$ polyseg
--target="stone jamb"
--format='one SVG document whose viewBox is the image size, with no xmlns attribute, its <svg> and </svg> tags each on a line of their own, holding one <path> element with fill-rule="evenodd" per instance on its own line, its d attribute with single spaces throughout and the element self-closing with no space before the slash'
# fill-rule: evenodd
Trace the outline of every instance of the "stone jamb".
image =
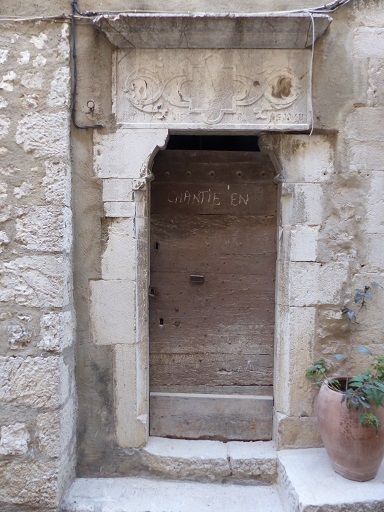
<svg viewBox="0 0 384 512">
<path fill-rule="evenodd" d="M 120 128 L 115 134 L 97 135 L 96 145 L 100 156 L 95 158 L 96 174 L 102 178 L 105 215 L 112 221 L 111 226 L 123 225 L 117 241 L 110 236 L 110 244 L 115 244 L 115 250 L 106 250 L 103 255 L 101 280 L 91 282 L 91 312 L 94 342 L 101 345 L 112 344 L 115 349 L 114 381 L 115 389 L 116 437 L 119 446 L 123 448 L 144 446 L 148 440 L 149 390 L 148 386 L 149 362 L 148 290 L 149 282 L 149 189 L 148 184 L 151 179 L 151 163 L 158 150 L 166 146 L 169 131 Z M 322 222 L 322 188 L 333 169 L 331 144 L 325 135 L 293 135 L 263 134 L 260 138 L 262 151 L 269 154 L 276 167 L 276 181 L 279 185 L 278 224 L 277 228 L 278 240 L 276 287 L 275 374 L 275 413 L 274 440 L 279 448 L 291 446 L 318 444 L 316 425 L 312 422 L 312 397 L 302 377 L 312 358 L 314 347 L 316 305 L 331 303 L 336 298 L 327 295 L 329 287 L 320 285 L 326 279 L 343 282 L 347 271 L 341 264 L 324 266 L 317 261 L 317 241 Z M 304 422 L 311 427 L 308 436 L 294 437 L 292 430 L 298 431 Z M 135 262 L 135 271 L 128 276 L 125 270 L 124 254 L 131 262 Z M 303 279 L 313 283 L 314 289 L 308 294 L 300 285 Z M 127 147 L 135 150 L 130 154 L 125 167 L 121 162 Z M 116 315 L 116 307 L 119 300 L 124 303 L 123 309 Z M 132 222 L 133 229 L 128 228 L 127 221 Z M 98 297 L 104 297 L 102 308 Z M 106 270 L 114 268 L 113 275 Z M 113 332 L 107 328 L 113 324 Z"/>
</svg>

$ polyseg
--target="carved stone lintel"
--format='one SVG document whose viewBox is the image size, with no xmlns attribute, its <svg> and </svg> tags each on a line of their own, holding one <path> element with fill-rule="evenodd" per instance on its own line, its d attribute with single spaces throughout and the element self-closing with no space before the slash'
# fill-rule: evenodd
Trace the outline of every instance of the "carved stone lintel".
<svg viewBox="0 0 384 512">
<path fill-rule="evenodd" d="M 309 64 L 310 52 L 306 50 L 184 50 L 121 50 L 118 55 L 116 92 L 117 96 L 117 121 L 127 126 L 147 128 L 163 127 L 225 129 L 304 130 L 309 129 Z"/>
</svg>

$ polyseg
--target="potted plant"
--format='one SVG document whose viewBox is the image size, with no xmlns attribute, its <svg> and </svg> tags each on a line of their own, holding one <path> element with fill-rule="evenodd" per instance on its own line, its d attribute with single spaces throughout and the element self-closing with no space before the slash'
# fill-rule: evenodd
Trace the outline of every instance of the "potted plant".
<svg viewBox="0 0 384 512">
<path fill-rule="evenodd" d="M 360 312 L 367 307 L 367 303 L 372 299 L 372 292 L 380 285 L 374 283 L 356 291 L 352 307 L 343 307 L 342 312 L 348 323 L 351 333 L 351 343 L 347 356 L 336 354 L 331 358 L 335 361 L 340 362 L 344 360 L 346 373 L 342 375 L 331 375 L 330 370 L 324 358 L 318 359 L 306 372 L 306 377 L 320 388 L 316 403 L 316 410 L 321 437 L 334 470 L 345 478 L 358 481 L 366 481 L 375 477 L 382 461 L 384 456 L 384 356 L 374 356 L 367 347 L 355 344 L 355 334 L 360 325 L 358 318 Z M 360 354 L 371 359 L 367 369 L 357 374 L 351 375 L 351 359 L 355 350 Z"/>
</svg>

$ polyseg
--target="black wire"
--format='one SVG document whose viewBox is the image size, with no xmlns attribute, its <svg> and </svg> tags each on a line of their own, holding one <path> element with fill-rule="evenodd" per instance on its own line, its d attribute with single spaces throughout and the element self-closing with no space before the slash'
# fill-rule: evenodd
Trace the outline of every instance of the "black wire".
<svg viewBox="0 0 384 512">
<path fill-rule="evenodd" d="M 71 37 L 72 35 L 72 50 L 73 72 L 73 82 L 72 99 L 71 118 L 73 123 L 76 128 L 81 129 L 90 129 L 101 128 L 104 126 L 100 124 L 86 125 L 79 125 L 76 120 L 77 92 L 77 83 L 78 79 L 77 68 L 77 55 L 76 36 L 75 13 L 79 13 L 77 5 L 77 0 L 71 0 L 72 6 Z"/>
</svg>

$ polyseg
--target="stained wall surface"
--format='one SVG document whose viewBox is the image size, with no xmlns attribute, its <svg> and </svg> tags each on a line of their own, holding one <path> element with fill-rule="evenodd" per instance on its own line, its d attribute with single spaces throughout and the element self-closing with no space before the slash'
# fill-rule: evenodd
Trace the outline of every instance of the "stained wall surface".
<svg viewBox="0 0 384 512">
<path fill-rule="evenodd" d="M 5 16 L 55 16 L 71 13 L 69 0 L 21 2 L 3 0 L 0 10 L 0 371 L 0 508 L 5 511 L 57 511 L 60 498 L 76 473 L 81 476 L 115 476 L 139 471 L 144 463 L 139 448 L 147 430 L 145 402 L 136 398 L 146 396 L 147 360 L 138 358 L 137 346 L 145 346 L 145 322 L 136 316 L 138 303 L 145 310 L 147 289 L 137 290 L 137 276 L 145 283 L 148 264 L 145 248 L 148 193 L 141 188 L 155 147 L 165 147 L 168 135 L 166 128 L 148 135 L 122 133 L 114 118 L 112 84 L 113 48 L 103 35 L 84 22 L 77 25 L 78 73 L 77 121 L 79 125 L 104 124 L 102 129 L 76 129 L 70 122 L 71 90 L 69 20 L 43 21 L 1 20 Z M 350 337 L 340 310 L 357 288 L 374 281 L 384 284 L 384 207 L 382 193 L 384 182 L 384 47 L 384 0 L 352 1 L 333 14 L 333 23 L 315 45 L 313 82 L 314 134 L 261 134 L 262 149 L 275 159 L 280 189 L 279 251 L 276 305 L 275 440 L 280 448 L 315 446 L 320 443 L 313 410 L 314 391 L 304 379 L 304 370 L 314 358 L 348 350 Z M 184 1 L 159 3 L 85 0 L 79 4 L 82 10 L 169 10 L 226 12 L 227 2 Z M 357 337 L 375 353 L 383 352 L 382 315 L 384 296 L 379 290 L 363 321 L 365 327 Z M 254 1 L 234 1 L 231 11 L 246 12 L 308 7 L 308 2 Z M 121 311 L 129 311 L 124 318 L 126 331 L 105 331 L 120 325 Z M 102 323 L 106 311 L 110 324 Z M 76 338 L 76 371 L 74 343 Z"/>
</svg>

